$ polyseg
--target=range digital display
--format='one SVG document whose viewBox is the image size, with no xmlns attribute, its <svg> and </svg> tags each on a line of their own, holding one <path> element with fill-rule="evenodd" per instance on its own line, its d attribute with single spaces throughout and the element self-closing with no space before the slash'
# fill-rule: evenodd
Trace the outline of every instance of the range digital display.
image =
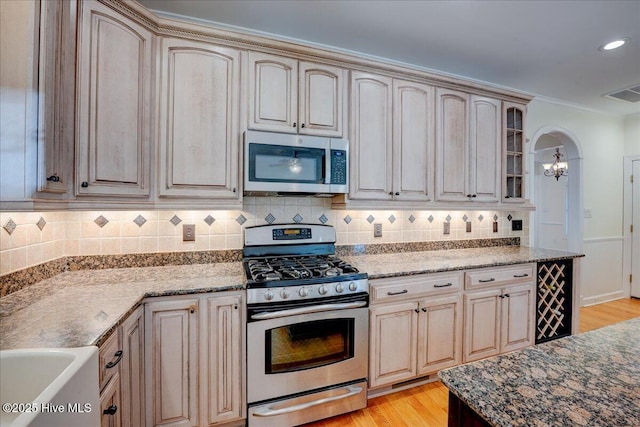
<svg viewBox="0 0 640 427">
<path fill-rule="evenodd" d="M 288 240 L 307 239 L 311 239 L 312 233 L 310 228 L 281 228 L 277 229 L 274 229 L 272 233 L 272 240 Z"/>
</svg>

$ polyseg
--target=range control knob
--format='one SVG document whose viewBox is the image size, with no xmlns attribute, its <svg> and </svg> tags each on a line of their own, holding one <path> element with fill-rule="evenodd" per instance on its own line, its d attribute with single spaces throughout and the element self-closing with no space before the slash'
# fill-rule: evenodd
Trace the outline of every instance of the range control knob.
<svg viewBox="0 0 640 427">
<path fill-rule="evenodd" d="M 287 299 L 290 295 L 289 291 L 287 289 L 283 289 L 280 293 L 280 295 L 283 299 Z"/>
<path fill-rule="evenodd" d="M 299 292 L 300 297 L 304 297 L 308 296 L 309 292 L 307 288 L 306 287 L 302 287 L 301 289 L 300 287 L 298 294 Z"/>
<path fill-rule="evenodd" d="M 344 290 L 344 286 L 341 284 L 337 284 L 335 288 L 336 292 L 338 293 L 342 293 Z"/>
<path fill-rule="evenodd" d="M 318 290 L 321 295 L 325 295 L 328 291 L 328 289 L 325 285 L 321 285 Z"/>
<path fill-rule="evenodd" d="M 350 282 L 348 288 L 349 286 L 349 290 L 352 291 L 352 292 L 357 290 L 358 288 L 357 284 L 354 282 Z"/>
<path fill-rule="evenodd" d="M 274 293 L 271 291 L 266 291 L 264 295 L 264 298 L 268 301 L 272 300 L 274 297 Z"/>
</svg>

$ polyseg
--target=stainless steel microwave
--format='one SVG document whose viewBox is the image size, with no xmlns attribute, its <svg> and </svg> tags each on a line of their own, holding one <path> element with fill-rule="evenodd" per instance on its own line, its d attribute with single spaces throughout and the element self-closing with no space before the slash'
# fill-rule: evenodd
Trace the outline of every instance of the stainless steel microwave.
<svg viewBox="0 0 640 427">
<path fill-rule="evenodd" d="M 348 174 L 349 154 L 348 141 L 344 139 L 257 131 L 246 131 L 244 141 L 244 191 L 248 193 L 263 194 L 301 193 L 320 194 L 336 194 L 348 192 Z"/>
</svg>

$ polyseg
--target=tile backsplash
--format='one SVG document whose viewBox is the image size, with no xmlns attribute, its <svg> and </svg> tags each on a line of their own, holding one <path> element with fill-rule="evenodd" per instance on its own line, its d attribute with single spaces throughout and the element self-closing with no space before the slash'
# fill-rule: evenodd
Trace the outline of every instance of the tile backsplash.
<svg viewBox="0 0 640 427">
<path fill-rule="evenodd" d="M 242 211 L 184 210 L 126 211 L 1 212 L 0 218 L 0 274 L 5 274 L 64 256 L 83 255 L 111 255 L 137 253 L 241 249 L 243 244 L 243 229 L 250 226 L 272 223 L 322 223 L 335 226 L 337 235 L 337 245 L 410 242 L 508 237 L 520 237 L 522 246 L 528 244 L 528 211 L 499 212 L 487 211 L 453 211 L 331 210 L 331 199 L 307 197 L 245 197 Z M 182 229 L 184 224 L 195 224 L 196 241 L 182 242 Z M 523 231 L 511 231 L 510 219 L 524 219 Z M 374 237 L 374 224 L 382 224 L 382 237 Z M 443 234 L 444 222 L 449 222 L 450 234 Z M 494 221 L 498 223 L 498 231 L 494 232 Z"/>
</svg>

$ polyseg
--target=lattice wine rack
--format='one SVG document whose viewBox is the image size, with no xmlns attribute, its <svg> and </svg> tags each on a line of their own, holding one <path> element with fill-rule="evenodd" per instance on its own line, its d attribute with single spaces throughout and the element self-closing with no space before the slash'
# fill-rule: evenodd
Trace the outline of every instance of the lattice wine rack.
<svg viewBox="0 0 640 427">
<path fill-rule="evenodd" d="M 537 268 L 538 273 L 537 286 L 537 315 L 536 344 L 571 335 L 572 280 L 573 260 L 558 260 L 538 263 Z"/>
</svg>

